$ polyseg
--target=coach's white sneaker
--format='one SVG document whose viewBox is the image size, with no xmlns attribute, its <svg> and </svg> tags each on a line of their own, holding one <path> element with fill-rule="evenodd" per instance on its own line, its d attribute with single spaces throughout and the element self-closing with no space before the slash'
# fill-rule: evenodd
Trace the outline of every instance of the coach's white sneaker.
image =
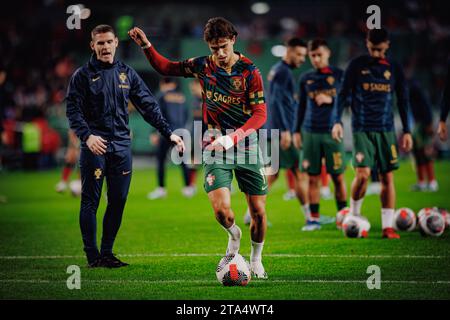
<svg viewBox="0 0 450 320">
<path fill-rule="evenodd" d="M 322 187 L 320 188 L 320 192 L 321 198 L 325 200 L 329 200 L 333 198 L 333 196 L 331 190 L 329 186 L 325 186 L 327 187 Z"/>
<path fill-rule="evenodd" d="M 284 201 L 288 201 L 296 198 L 295 190 L 290 189 L 290 190 L 283 194 L 283 199 Z"/>
<path fill-rule="evenodd" d="M 436 180 L 432 180 L 434 181 L 429 182 L 428 187 L 428 191 L 433 192 L 437 192 L 439 190 L 439 186 L 437 181 Z"/>
<path fill-rule="evenodd" d="M 148 192 L 147 198 L 151 200 L 159 199 L 164 198 L 167 196 L 167 192 L 165 188 L 161 187 L 158 187 L 153 191 L 149 193 Z"/>
<path fill-rule="evenodd" d="M 268 277 L 267 273 L 266 273 L 261 261 L 253 261 L 250 263 L 251 277 L 257 279 L 268 279 Z"/>
<path fill-rule="evenodd" d="M 65 181 L 60 181 L 55 187 L 56 192 L 61 193 L 67 190 L 68 185 L 67 184 Z"/>
<path fill-rule="evenodd" d="M 183 188 L 182 191 L 183 196 L 187 198 L 191 198 L 195 195 L 197 190 L 195 186 L 187 186 Z"/>
</svg>

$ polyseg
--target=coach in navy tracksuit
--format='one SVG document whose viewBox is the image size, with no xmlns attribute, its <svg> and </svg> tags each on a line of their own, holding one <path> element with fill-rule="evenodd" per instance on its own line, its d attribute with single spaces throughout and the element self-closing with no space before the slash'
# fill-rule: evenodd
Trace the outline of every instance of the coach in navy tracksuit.
<svg viewBox="0 0 450 320">
<path fill-rule="evenodd" d="M 131 179 L 132 164 L 130 130 L 128 124 L 128 104 L 130 100 L 146 121 L 158 129 L 164 137 L 176 144 L 179 151 L 184 151 L 184 145 L 180 137 L 173 134 L 167 122 L 162 115 L 153 95 L 135 71 L 131 67 L 113 58 L 118 44 L 118 40 L 111 26 L 99 25 L 92 30 L 91 46 L 93 54 L 89 62 L 77 70 L 72 77 L 67 91 L 67 116 L 71 127 L 82 142 L 80 165 L 82 188 L 80 215 L 80 224 L 84 247 L 90 267 L 120 267 L 128 265 L 114 256 L 112 250 L 115 238 L 119 229 Z M 103 222 L 103 233 L 99 252 L 96 240 L 96 212 L 99 204 L 104 176 L 108 187 L 108 203 Z"/>
</svg>

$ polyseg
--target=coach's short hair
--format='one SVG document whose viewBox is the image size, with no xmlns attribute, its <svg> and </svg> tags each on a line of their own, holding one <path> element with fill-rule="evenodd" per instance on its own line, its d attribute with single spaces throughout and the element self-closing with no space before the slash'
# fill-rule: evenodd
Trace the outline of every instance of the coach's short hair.
<svg viewBox="0 0 450 320">
<path fill-rule="evenodd" d="M 307 48 L 307 45 L 305 41 L 299 38 L 295 37 L 288 39 L 285 44 L 286 44 L 287 47 L 291 47 L 293 48 L 298 46 Z"/>
<path fill-rule="evenodd" d="M 98 25 L 92 29 L 91 34 L 91 38 L 93 39 L 96 34 L 98 34 L 110 32 L 116 35 L 114 30 L 112 26 L 104 24 L 100 24 L 102 25 Z"/>
<path fill-rule="evenodd" d="M 308 50 L 311 51 L 317 50 L 318 48 L 322 46 L 328 48 L 329 50 L 329 46 L 326 40 L 321 38 L 316 38 L 314 39 L 309 41 L 308 44 Z"/>
<path fill-rule="evenodd" d="M 233 37 L 239 35 L 235 28 L 233 24 L 224 18 L 222 17 L 215 17 L 208 20 L 205 26 L 204 31 L 204 40 L 207 42 L 221 38 L 227 38 L 232 39 Z"/>
<path fill-rule="evenodd" d="M 389 35 L 387 30 L 383 28 L 379 29 L 373 29 L 368 31 L 367 34 L 367 40 L 371 42 L 372 44 L 377 45 L 383 42 L 385 42 L 389 40 Z"/>
</svg>

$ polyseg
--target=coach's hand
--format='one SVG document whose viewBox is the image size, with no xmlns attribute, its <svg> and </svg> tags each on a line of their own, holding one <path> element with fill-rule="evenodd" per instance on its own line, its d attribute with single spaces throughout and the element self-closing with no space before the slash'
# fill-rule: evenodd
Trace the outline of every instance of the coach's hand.
<svg viewBox="0 0 450 320">
<path fill-rule="evenodd" d="M 93 153 L 96 155 L 101 155 L 105 153 L 107 148 L 106 143 L 108 142 L 102 138 L 102 137 L 94 135 L 91 134 L 86 141 L 86 143 L 88 147 L 91 151 Z"/>
<path fill-rule="evenodd" d="M 411 151 L 413 144 L 412 135 L 409 133 L 404 133 L 401 138 L 401 145 L 402 149 L 404 152 L 408 152 Z"/>
<path fill-rule="evenodd" d="M 134 27 L 128 31 L 129 36 L 133 39 L 136 43 L 137 44 L 142 47 L 142 46 L 149 45 L 150 43 L 145 34 L 143 30 L 137 27 Z"/>
<path fill-rule="evenodd" d="M 441 141 L 446 141 L 448 138 L 448 133 L 446 123 L 444 121 L 440 121 L 439 123 L 437 132 Z"/>
<path fill-rule="evenodd" d="M 173 134 L 171 134 L 170 139 L 170 141 L 174 143 L 176 146 L 178 152 L 180 153 L 184 153 L 185 149 L 185 145 L 184 142 L 180 136 Z"/>
<path fill-rule="evenodd" d="M 280 133 L 282 134 L 281 135 L 280 146 L 282 150 L 287 150 L 290 146 L 292 142 L 292 136 L 290 132 L 291 131 L 284 131 Z"/>
<path fill-rule="evenodd" d="M 293 135 L 293 144 L 296 149 L 301 149 L 302 143 L 302 137 L 300 132 L 295 132 Z"/>
<path fill-rule="evenodd" d="M 342 125 L 339 123 L 337 123 L 333 126 L 332 131 L 332 138 L 338 142 L 341 142 L 344 136 L 344 133 Z"/>
</svg>

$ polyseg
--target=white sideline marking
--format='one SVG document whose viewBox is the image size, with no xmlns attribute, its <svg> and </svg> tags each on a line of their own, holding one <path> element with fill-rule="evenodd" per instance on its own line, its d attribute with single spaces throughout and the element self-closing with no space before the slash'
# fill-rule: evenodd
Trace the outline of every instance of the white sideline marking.
<svg viewBox="0 0 450 320">
<path fill-rule="evenodd" d="M 110 280 L 106 279 L 100 280 L 91 280 L 87 279 L 82 281 L 84 283 L 93 283 L 116 284 L 181 284 L 185 283 L 200 284 L 216 284 L 218 280 L 188 280 L 184 279 L 172 280 Z M 357 283 L 366 284 L 366 280 L 329 280 L 319 279 L 287 280 L 272 280 L 254 280 L 263 283 L 295 284 L 308 283 L 331 284 L 352 284 Z M 409 284 L 424 285 L 428 284 L 445 285 L 450 285 L 450 281 L 436 281 L 392 280 L 385 280 L 380 283 L 389 284 Z M 0 279 L 0 283 L 17 283 L 36 284 L 65 283 L 67 280 L 44 280 L 38 279 L 34 280 L 20 279 Z"/>
<path fill-rule="evenodd" d="M 450 258 L 450 256 L 432 255 L 347 255 L 341 254 L 343 255 L 311 254 L 264 254 L 265 257 L 290 258 L 344 258 L 383 259 L 443 259 Z M 144 253 L 140 254 L 116 254 L 120 257 L 216 257 L 223 256 L 223 254 L 217 253 L 172 253 Z M 79 255 L 54 255 L 30 256 L 18 255 L 16 256 L 0 256 L 0 260 L 23 260 L 46 259 L 78 259 L 85 258 L 85 256 Z"/>
</svg>

